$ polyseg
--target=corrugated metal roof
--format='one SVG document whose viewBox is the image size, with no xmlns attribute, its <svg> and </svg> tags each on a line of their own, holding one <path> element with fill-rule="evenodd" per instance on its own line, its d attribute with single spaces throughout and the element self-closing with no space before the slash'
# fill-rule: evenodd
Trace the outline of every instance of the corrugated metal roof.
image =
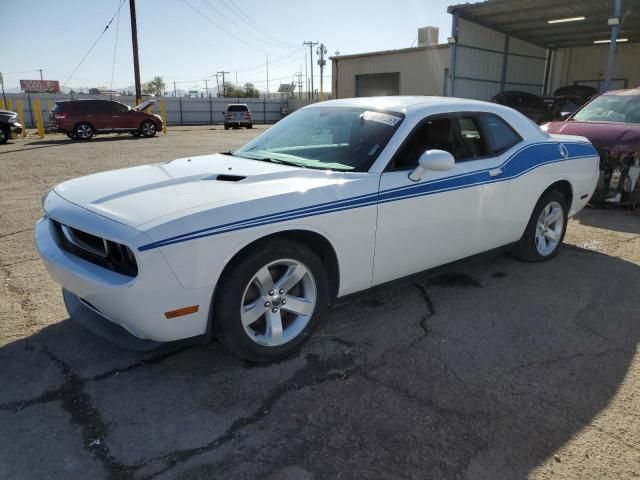
<svg viewBox="0 0 640 480">
<path fill-rule="evenodd" d="M 579 46 L 593 44 L 593 40 L 605 40 L 610 38 L 610 28 L 607 24 L 607 19 L 613 16 L 614 0 L 489 0 L 484 2 L 455 5 L 448 8 L 448 13 L 458 13 L 461 18 L 495 29 L 530 42 L 554 48 Z M 640 0 L 622 0 L 621 27 L 617 38 L 628 38 L 630 42 L 640 42 Z M 584 16 L 586 20 L 566 23 L 547 24 L 548 20 L 576 17 Z"/>
</svg>

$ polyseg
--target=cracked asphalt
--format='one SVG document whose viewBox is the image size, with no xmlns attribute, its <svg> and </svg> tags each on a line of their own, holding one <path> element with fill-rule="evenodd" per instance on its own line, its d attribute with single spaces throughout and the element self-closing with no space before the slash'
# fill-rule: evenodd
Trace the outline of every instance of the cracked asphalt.
<svg viewBox="0 0 640 480">
<path fill-rule="evenodd" d="M 38 260 L 32 238 L 33 226 L 40 214 L 40 195 L 53 184 L 81 174 L 234 148 L 263 129 L 223 131 L 220 127 L 184 127 L 150 140 L 103 135 L 88 143 L 72 142 L 59 135 L 15 141 L 0 148 L 0 412 L 0 478 L 35 479 L 198 479 L 202 478 L 277 479 L 621 479 L 640 478 L 640 214 L 623 210 L 586 210 L 569 223 L 566 246 L 556 260 L 542 264 L 524 264 L 502 255 L 434 276 L 427 275 L 341 303 L 328 312 L 320 328 L 298 355 L 275 364 L 257 366 L 237 360 L 216 343 L 145 354 L 122 351 L 93 336 L 68 320 L 59 290 Z"/>
</svg>

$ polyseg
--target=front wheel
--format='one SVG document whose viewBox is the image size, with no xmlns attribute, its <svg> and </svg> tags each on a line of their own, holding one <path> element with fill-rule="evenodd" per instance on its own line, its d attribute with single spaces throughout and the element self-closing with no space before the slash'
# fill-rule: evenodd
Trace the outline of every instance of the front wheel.
<svg viewBox="0 0 640 480">
<path fill-rule="evenodd" d="M 560 192 L 552 190 L 543 195 L 536 205 L 528 224 L 522 237 L 512 252 L 515 257 L 523 261 L 536 262 L 548 260 L 556 256 L 565 236 L 568 215 L 565 197 Z"/>
<path fill-rule="evenodd" d="M 157 129 L 156 125 L 153 121 L 147 120 L 142 123 L 140 131 L 144 137 L 152 137 L 156 135 Z"/>
<path fill-rule="evenodd" d="M 252 123 L 251 125 L 250 123 L 247 127 L 247 129 L 252 129 L 253 127 Z"/>
<path fill-rule="evenodd" d="M 328 288 L 326 271 L 318 256 L 306 246 L 298 243 L 283 241 L 276 241 L 250 253 L 236 264 L 222 280 L 216 296 L 213 319 L 215 331 L 222 342 L 239 357 L 252 361 L 261 362 L 273 361 L 290 355 L 300 347 L 317 325 L 320 316 L 328 302 Z"/>
</svg>

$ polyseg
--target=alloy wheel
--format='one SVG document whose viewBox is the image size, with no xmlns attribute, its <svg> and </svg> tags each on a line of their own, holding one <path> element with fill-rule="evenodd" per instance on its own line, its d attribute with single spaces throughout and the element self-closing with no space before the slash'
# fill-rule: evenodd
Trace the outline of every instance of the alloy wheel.
<svg viewBox="0 0 640 480">
<path fill-rule="evenodd" d="M 156 133 L 156 129 L 155 125 L 151 122 L 145 122 L 142 126 L 142 133 L 146 136 L 152 136 Z"/>
<path fill-rule="evenodd" d="M 253 277 L 245 289 L 240 307 L 240 316 L 243 327 L 248 337 L 260 345 L 273 347 L 285 344 L 296 338 L 305 328 L 309 322 L 316 308 L 317 294 L 316 282 L 310 270 L 301 262 L 291 259 L 281 259 L 270 263 L 261 268 Z"/>
<path fill-rule="evenodd" d="M 556 201 L 550 203 L 542 209 L 536 226 L 535 237 L 536 248 L 539 254 L 543 256 L 547 256 L 553 253 L 558 246 L 562 237 L 564 222 L 564 214 L 562 206 Z"/>
<path fill-rule="evenodd" d="M 77 127 L 76 132 L 77 136 L 82 139 L 90 139 L 93 133 L 91 126 L 90 126 L 86 124 L 82 124 Z"/>
</svg>

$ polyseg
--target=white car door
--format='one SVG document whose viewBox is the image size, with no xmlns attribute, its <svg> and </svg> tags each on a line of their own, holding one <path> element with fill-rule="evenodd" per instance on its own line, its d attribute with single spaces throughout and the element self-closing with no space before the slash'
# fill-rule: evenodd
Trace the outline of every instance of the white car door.
<svg viewBox="0 0 640 480">
<path fill-rule="evenodd" d="M 500 180 L 502 173 L 501 167 L 512 147 L 522 139 L 504 122 L 494 115 L 475 113 L 456 114 L 432 116 L 422 121 L 408 137 L 381 176 L 373 280 L 374 285 L 454 261 L 508 244 L 508 229 L 503 216 L 510 182 Z M 419 156 L 425 151 L 432 149 L 448 150 L 457 161 L 450 171 L 426 171 L 418 182 L 409 179 L 409 173 L 415 168 Z M 487 119 L 493 119 L 493 124 L 509 129 L 513 134 L 508 145 L 503 145 L 498 151 L 490 142 L 495 133 L 489 131 Z"/>
</svg>

